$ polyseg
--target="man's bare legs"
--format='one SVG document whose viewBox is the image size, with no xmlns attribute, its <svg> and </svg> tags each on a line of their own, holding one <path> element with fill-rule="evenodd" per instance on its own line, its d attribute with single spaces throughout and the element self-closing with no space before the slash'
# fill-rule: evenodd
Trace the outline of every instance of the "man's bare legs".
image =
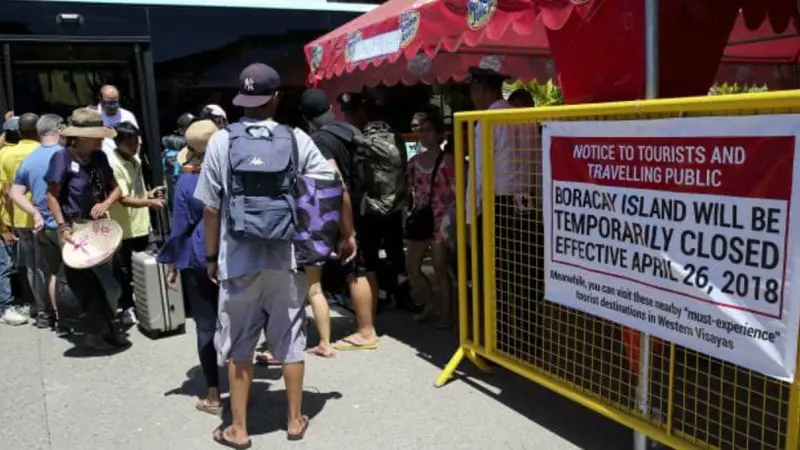
<svg viewBox="0 0 800 450">
<path fill-rule="evenodd" d="M 435 301 L 431 282 L 421 269 L 428 246 L 427 242 L 421 241 L 409 241 L 407 246 L 406 265 L 406 271 L 408 275 L 412 290 L 412 294 L 416 296 L 415 301 L 424 306 L 423 312 L 415 316 L 415 321 L 424 322 L 433 320 L 439 312 L 439 308 Z"/>
<path fill-rule="evenodd" d="M 377 278 L 373 271 L 364 275 L 351 276 L 348 280 L 348 285 L 357 324 L 357 328 L 356 332 L 337 342 L 334 346 L 335 349 L 342 350 L 350 350 L 365 346 L 373 348 L 377 343 L 378 339 L 374 324 L 375 309 L 377 305 L 377 291 L 378 287 Z"/>
<path fill-rule="evenodd" d="M 321 286 L 322 267 L 306 267 L 305 270 L 306 277 L 309 288 L 308 293 L 308 300 L 311 306 L 313 313 L 320 340 L 318 346 L 309 350 L 309 352 L 321 357 L 331 357 L 335 355 L 330 346 L 330 312 L 329 307 Z"/>
<path fill-rule="evenodd" d="M 439 286 L 439 296 L 440 300 L 439 304 L 441 315 L 441 319 L 437 326 L 440 328 L 448 328 L 454 324 L 453 303 L 452 297 L 453 291 L 453 287 L 450 275 L 448 261 L 448 249 L 445 243 L 436 243 L 431 245 L 432 256 L 435 275 Z"/>
<path fill-rule="evenodd" d="M 282 369 L 287 396 L 288 404 L 287 432 L 290 439 L 294 436 L 302 436 L 308 423 L 309 418 L 302 415 L 302 399 L 303 393 L 304 371 L 305 367 L 304 362 L 285 364 Z"/>
<path fill-rule="evenodd" d="M 228 367 L 229 373 L 230 395 L 230 400 L 232 416 L 232 422 L 230 426 L 223 430 L 214 433 L 221 433 L 224 440 L 239 445 L 246 445 L 249 441 L 249 437 L 247 429 L 247 410 L 249 393 L 253 377 L 253 361 L 244 361 L 238 362 L 230 361 Z M 288 378 L 287 380 L 287 393 L 288 391 Z"/>
</svg>

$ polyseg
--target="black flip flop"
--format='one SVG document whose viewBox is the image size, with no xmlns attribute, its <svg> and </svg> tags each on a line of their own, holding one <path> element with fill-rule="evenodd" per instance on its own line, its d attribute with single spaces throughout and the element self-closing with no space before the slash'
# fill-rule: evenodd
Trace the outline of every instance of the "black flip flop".
<svg viewBox="0 0 800 450">
<path fill-rule="evenodd" d="M 246 450 L 252 448 L 252 440 L 248 439 L 248 442 L 245 444 L 238 444 L 234 442 L 227 440 L 224 434 L 224 429 L 220 428 L 213 433 L 213 438 L 215 442 L 223 446 L 237 450 Z"/>
<path fill-rule="evenodd" d="M 305 424 L 299 433 L 292 434 L 287 432 L 287 440 L 292 441 L 299 441 L 303 439 L 308 428 L 310 423 L 310 418 L 307 416 L 301 416 L 305 419 Z"/>
</svg>

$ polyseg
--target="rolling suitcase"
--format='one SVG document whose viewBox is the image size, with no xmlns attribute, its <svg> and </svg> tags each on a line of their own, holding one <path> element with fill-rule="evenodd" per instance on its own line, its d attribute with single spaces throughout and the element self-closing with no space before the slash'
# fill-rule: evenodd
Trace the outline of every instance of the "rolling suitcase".
<svg viewBox="0 0 800 450">
<path fill-rule="evenodd" d="M 185 332 L 185 313 L 183 295 L 180 274 L 174 288 L 170 288 L 167 283 L 167 267 L 157 262 L 155 254 L 148 251 L 134 253 L 132 259 L 134 295 L 136 309 L 140 330 L 146 335 L 152 338 L 156 338 L 169 334 L 181 334 Z"/>
<path fill-rule="evenodd" d="M 166 265 L 158 263 L 156 257 L 157 251 L 148 251 L 132 253 L 133 288 L 136 312 L 141 332 L 151 338 L 157 338 L 167 335 L 185 333 L 186 314 L 181 280 L 179 274 L 174 288 L 170 288 L 167 283 L 167 276 L 168 270 Z M 163 244 L 166 219 L 163 213 L 157 214 L 158 226 L 161 230 L 160 237 Z"/>
</svg>

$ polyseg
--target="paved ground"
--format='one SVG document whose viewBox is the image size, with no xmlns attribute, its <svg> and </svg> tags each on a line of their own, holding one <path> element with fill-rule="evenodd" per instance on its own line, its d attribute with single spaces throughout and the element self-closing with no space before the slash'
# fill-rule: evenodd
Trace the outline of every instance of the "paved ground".
<svg viewBox="0 0 800 450">
<path fill-rule="evenodd" d="M 378 449 L 590 449 L 626 450 L 631 448 L 631 432 L 513 374 L 503 372 L 489 376 L 478 375 L 465 362 L 461 376 L 443 389 L 434 389 L 433 381 L 456 346 L 453 334 L 415 325 L 407 313 L 390 311 L 378 317 L 383 334 L 379 351 L 341 354 L 334 360 L 310 359 L 307 366 L 305 412 L 313 417 L 305 442 L 287 444 L 283 428 L 285 405 L 283 385 L 276 370 L 259 369 L 251 409 L 250 428 L 256 449 L 279 448 L 340 449 L 355 448 Z M 220 448 L 211 442 L 211 431 L 221 423 L 216 418 L 194 411 L 194 394 L 200 388 L 192 323 L 186 335 L 152 341 L 132 329 L 133 347 L 124 353 L 102 357 L 84 357 L 67 341 L 28 326 L 16 328 L 0 326 L 0 378 L 4 390 L 0 400 L 0 449 L 119 450 L 195 450 Z M 335 318 L 334 328 L 342 334 L 349 326 L 350 317 Z"/>
</svg>

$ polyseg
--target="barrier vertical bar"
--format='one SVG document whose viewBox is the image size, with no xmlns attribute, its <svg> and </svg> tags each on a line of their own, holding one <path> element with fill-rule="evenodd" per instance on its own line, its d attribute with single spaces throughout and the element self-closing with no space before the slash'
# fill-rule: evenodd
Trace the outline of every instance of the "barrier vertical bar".
<svg viewBox="0 0 800 450">
<path fill-rule="evenodd" d="M 470 213 L 470 222 L 472 225 L 470 229 L 471 269 L 472 275 L 471 279 L 472 285 L 472 319 L 473 331 L 472 338 L 475 345 L 481 345 L 482 341 L 480 330 L 480 301 L 482 284 L 479 271 L 479 258 L 478 245 L 480 245 L 478 238 L 477 228 L 478 224 L 477 219 L 477 210 L 478 206 L 477 197 L 477 189 L 476 185 L 479 180 L 476 173 L 475 163 L 476 159 L 475 144 L 475 122 L 472 120 L 468 120 L 468 145 L 470 186 L 469 201 L 471 206 Z"/>
<path fill-rule="evenodd" d="M 456 213 L 455 217 L 456 227 L 457 256 L 458 260 L 457 269 L 457 287 L 459 334 L 459 342 L 462 346 L 467 340 L 468 321 L 467 308 L 467 272 L 466 264 L 467 258 L 466 249 L 467 245 L 466 238 L 466 209 L 465 205 L 466 197 L 466 189 L 464 165 L 465 157 L 463 145 L 463 128 L 464 122 L 456 120 L 454 128 L 455 166 L 456 204 Z"/>
<path fill-rule="evenodd" d="M 645 59 L 646 97 L 651 100 L 658 97 L 658 85 L 659 55 L 658 51 L 659 39 L 658 9 L 660 0 L 645 0 Z M 650 341 L 650 335 L 640 332 L 639 341 L 639 367 L 637 381 L 636 398 L 640 413 L 646 418 L 650 416 L 649 404 Z M 647 449 L 647 435 L 638 431 L 634 431 L 634 450 L 643 450 Z"/>
<path fill-rule="evenodd" d="M 786 450 L 800 450 L 800 378 L 796 373 L 795 378 L 790 387 L 790 393 L 787 417 Z M 795 373 L 800 366 L 800 345 L 797 352 Z"/>
<path fill-rule="evenodd" d="M 483 248 L 484 270 L 484 320 L 485 346 L 488 352 L 493 352 L 496 347 L 495 322 L 496 317 L 494 313 L 496 301 L 495 278 L 496 280 L 495 253 L 496 232 L 495 225 L 495 188 L 493 125 L 490 120 L 483 120 L 481 128 L 482 185 Z"/>
</svg>

